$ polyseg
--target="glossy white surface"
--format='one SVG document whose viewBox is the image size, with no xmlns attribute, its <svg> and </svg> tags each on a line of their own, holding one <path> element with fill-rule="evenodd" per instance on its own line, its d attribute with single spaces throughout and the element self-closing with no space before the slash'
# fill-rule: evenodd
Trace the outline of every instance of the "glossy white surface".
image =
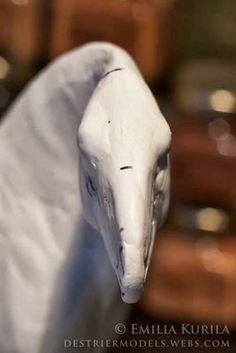
<svg viewBox="0 0 236 353">
<path fill-rule="evenodd" d="M 102 239 L 119 281 L 123 300 L 129 303 L 137 301 L 142 293 L 156 228 L 162 224 L 168 207 L 169 189 L 169 169 L 168 154 L 170 142 L 170 130 L 148 88 L 131 58 L 120 48 L 104 43 L 93 43 L 65 55 L 52 64 L 29 85 L 5 117 L 0 129 L 0 242 L 0 275 L 0 351 L 15 353 L 59 352 L 58 342 L 68 337 L 89 338 L 92 330 L 94 337 L 112 336 L 114 324 L 122 318 L 126 310 L 119 297 L 116 278 L 108 262 Z"/>
</svg>

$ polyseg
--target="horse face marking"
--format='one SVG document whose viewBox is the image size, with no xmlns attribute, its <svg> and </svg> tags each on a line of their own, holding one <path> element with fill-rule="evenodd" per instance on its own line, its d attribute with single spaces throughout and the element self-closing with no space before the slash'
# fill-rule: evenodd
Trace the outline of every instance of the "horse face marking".
<svg viewBox="0 0 236 353">
<path fill-rule="evenodd" d="M 120 167 L 120 170 L 132 169 L 134 167 L 130 166 L 122 166 L 124 167 Z"/>
<path fill-rule="evenodd" d="M 104 78 L 108 76 L 110 74 L 114 72 L 123 70 L 123 68 L 117 68 L 113 69 L 105 73 L 102 78 Z"/>
</svg>

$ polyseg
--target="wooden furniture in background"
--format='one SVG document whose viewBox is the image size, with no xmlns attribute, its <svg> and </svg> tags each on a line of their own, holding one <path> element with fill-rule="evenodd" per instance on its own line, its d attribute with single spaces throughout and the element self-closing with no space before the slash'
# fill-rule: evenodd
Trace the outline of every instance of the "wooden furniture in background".
<svg viewBox="0 0 236 353">
<path fill-rule="evenodd" d="M 117 0 L 54 0 L 53 12 L 51 56 L 54 57 L 79 45 L 96 40 L 109 41 L 119 45 L 129 51 L 136 60 L 144 75 L 149 81 L 153 81 L 160 76 L 167 61 L 171 42 L 170 37 L 171 21 L 172 15 L 171 11 L 175 0 L 129 0 L 125 1 Z"/>
<path fill-rule="evenodd" d="M 0 38 L 0 50 L 16 60 L 16 61 L 26 63 L 34 61 L 38 55 L 39 44 L 38 39 L 40 29 L 39 22 L 39 17 L 41 2 L 40 0 L 0 0 L 0 21 L 1 25 Z"/>
</svg>

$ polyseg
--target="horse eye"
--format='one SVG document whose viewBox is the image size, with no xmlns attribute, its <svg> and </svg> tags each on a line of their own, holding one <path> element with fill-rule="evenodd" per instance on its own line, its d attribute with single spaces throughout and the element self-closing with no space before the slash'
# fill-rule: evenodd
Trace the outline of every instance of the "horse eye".
<svg viewBox="0 0 236 353">
<path fill-rule="evenodd" d="M 163 154 L 159 157 L 158 162 L 158 166 L 160 170 L 166 169 L 168 164 L 168 154 L 166 153 L 164 154 Z"/>
<path fill-rule="evenodd" d="M 89 176 L 87 176 L 86 181 L 86 187 L 88 192 L 91 197 L 93 197 L 96 192 L 96 188 L 91 177 Z"/>
</svg>

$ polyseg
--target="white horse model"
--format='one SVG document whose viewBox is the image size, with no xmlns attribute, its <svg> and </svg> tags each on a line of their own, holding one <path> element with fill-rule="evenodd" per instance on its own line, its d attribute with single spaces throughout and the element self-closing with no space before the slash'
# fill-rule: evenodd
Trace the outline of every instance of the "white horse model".
<svg viewBox="0 0 236 353">
<path fill-rule="evenodd" d="M 168 155 L 170 144 L 170 130 L 155 101 L 134 63 L 127 53 L 114 45 L 103 43 L 95 43 L 87 45 L 64 56 L 51 65 L 30 84 L 4 118 L 0 131 L 0 278 L 0 353 L 47 353 L 64 351 L 63 342 L 69 338 L 107 338 L 112 336 L 115 324 L 124 318 L 127 307 L 120 299 L 117 281 L 120 285 L 122 300 L 129 304 L 138 300 L 143 290 L 156 230 L 162 223 L 168 208 L 169 188 L 169 166 Z M 111 267 L 106 253 L 112 263 Z"/>
</svg>

